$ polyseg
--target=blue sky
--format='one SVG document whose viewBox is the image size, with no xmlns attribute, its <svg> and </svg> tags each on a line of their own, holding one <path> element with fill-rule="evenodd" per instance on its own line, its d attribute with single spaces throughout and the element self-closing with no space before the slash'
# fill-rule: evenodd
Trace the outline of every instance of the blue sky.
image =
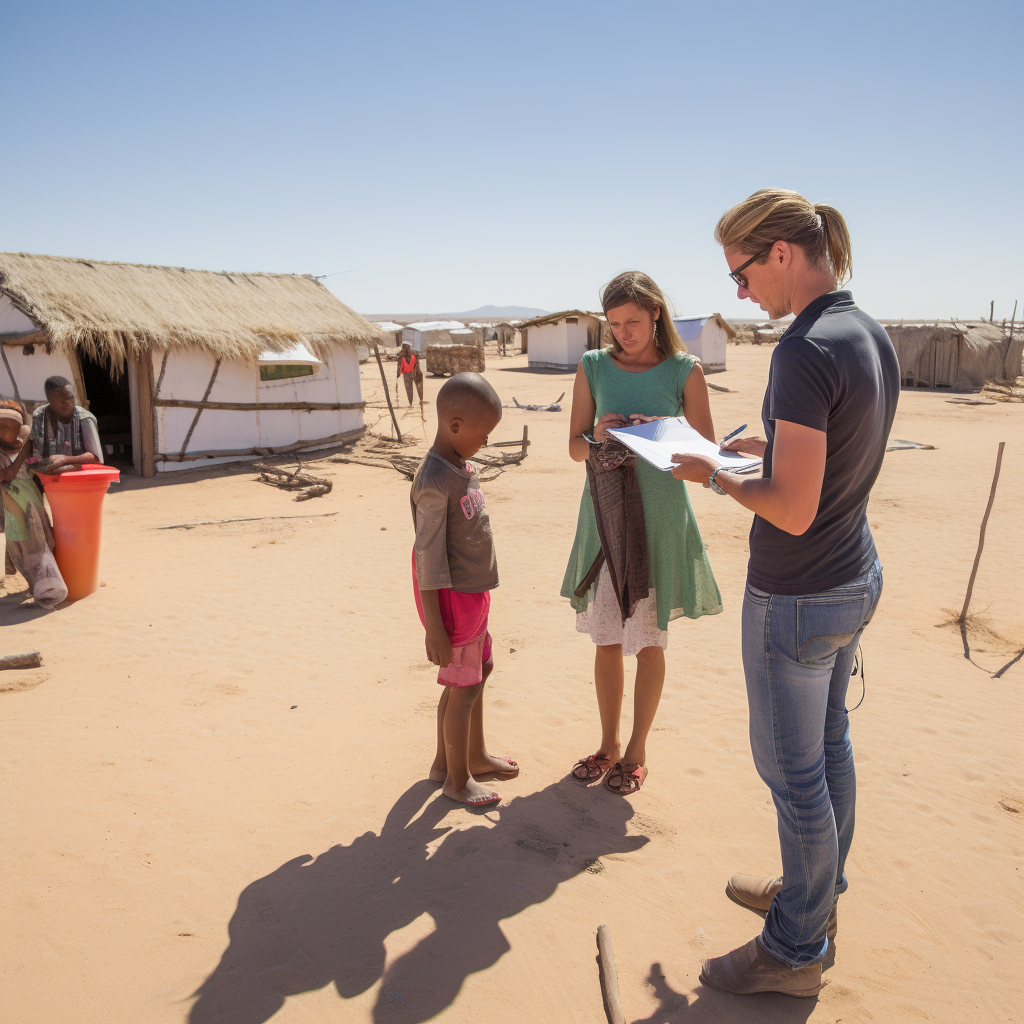
<svg viewBox="0 0 1024 1024">
<path fill-rule="evenodd" d="M 680 311 L 754 317 L 757 308 L 737 300 L 712 231 L 722 210 L 764 184 L 791 187 L 845 212 L 854 238 L 854 294 L 877 317 L 978 317 L 995 298 L 997 318 L 1024 296 L 1021 47 L 1024 4 L 1015 2 L 933 3 L 560 2 L 306 3 L 8 3 L 0 7 L 6 146 L 0 169 L 0 249 L 205 268 L 335 274 L 324 283 L 362 312 L 445 311 L 493 304 L 596 308 L 600 286 L 624 268 L 651 272 Z"/>
</svg>

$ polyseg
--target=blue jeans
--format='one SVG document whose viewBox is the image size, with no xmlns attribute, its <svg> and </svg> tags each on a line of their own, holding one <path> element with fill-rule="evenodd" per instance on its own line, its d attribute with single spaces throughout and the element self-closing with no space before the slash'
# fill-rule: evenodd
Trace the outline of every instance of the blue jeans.
<svg viewBox="0 0 1024 1024">
<path fill-rule="evenodd" d="M 844 870 L 854 831 L 856 783 L 845 698 L 858 643 L 876 608 L 882 589 L 882 566 L 877 561 L 867 573 L 841 586 L 822 593 L 800 596 L 770 595 L 747 584 L 742 611 L 742 651 L 749 706 L 751 748 L 758 773 L 770 789 L 777 809 L 784 883 L 769 909 L 760 941 L 770 955 L 796 969 L 822 960 L 827 949 L 826 926 L 834 899 L 848 888 Z"/>
</svg>

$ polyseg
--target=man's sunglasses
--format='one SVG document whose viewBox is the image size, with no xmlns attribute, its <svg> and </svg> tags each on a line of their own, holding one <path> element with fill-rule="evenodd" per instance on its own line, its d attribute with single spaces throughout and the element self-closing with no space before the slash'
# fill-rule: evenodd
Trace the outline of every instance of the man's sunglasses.
<svg viewBox="0 0 1024 1024">
<path fill-rule="evenodd" d="M 744 289 L 748 288 L 748 282 L 742 272 L 754 262 L 770 253 L 775 244 L 773 242 L 768 248 L 754 255 L 740 266 L 734 270 L 729 272 L 729 276 L 735 284 Z"/>
</svg>

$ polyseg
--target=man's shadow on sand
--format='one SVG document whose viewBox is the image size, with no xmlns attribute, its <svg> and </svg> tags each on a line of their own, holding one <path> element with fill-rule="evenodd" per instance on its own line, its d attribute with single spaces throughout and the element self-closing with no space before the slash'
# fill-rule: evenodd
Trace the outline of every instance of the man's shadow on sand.
<svg viewBox="0 0 1024 1024">
<path fill-rule="evenodd" d="M 444 797 L 435 798 L 416 816 L 437 785 L 420 781 L 406 791 L 391 810 L 379 835 L 369 831 L 346 846 L 335 846 L 316 857 L 301 855 L 245 888 L 229 925 L 229 945 L 215 970 L 196 991 L 189 1024 L 261 1024 L 273 1016 L 290 996 L 334 984 L 341 998 L 357 997 L 382 979 L 373 1019 L 422 1023 L 452 1004 L 467 975 L 493 966 L 510 947 L 499 922 L 551 897 L 559 885 L 586 870 L 601 870 L 596 860 L 603 855 L 636 851 L 650 841 L 644 836 L 626 836 L 626 826 L 633 813 L 628 801 L 563 780 L 494 810 L 500 821 L 453 831 L 439 822 L 457 808 Z M 433 919 L 436 929 L 386 969 L 384 940 L 425 913 Z M 442 837 L 432 854 L 427 847 Z"/>
<path fill-rule="evenodd" d="M 654 962 L 646 979 L 659 1003 L 658 1007 L 646 1017 L 633 1020 L 632 1024 L 738 1024 L 805 1024 L 817 1005 L 817 999 L 792 997 L 774 993 L 740 996 L 732 995 L 705 985 L 699 985 L 694 999 L 690 1001 L 686 994 L 675 991 L 667 981 L 661 963 Z"/>
</svg>

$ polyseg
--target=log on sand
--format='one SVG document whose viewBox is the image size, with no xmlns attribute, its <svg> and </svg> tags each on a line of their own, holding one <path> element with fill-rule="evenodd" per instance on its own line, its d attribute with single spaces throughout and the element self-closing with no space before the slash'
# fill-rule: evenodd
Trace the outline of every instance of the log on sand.
<svg viewBox="0 0 1024 1024">
<path fill-rule="evenodd" d="M 41 653 L 37 651 L 21 654 L 0 656 L 0 670 L 19 668 L 28 668 L 39 667 L 41 664 Z"/>
</svg>

